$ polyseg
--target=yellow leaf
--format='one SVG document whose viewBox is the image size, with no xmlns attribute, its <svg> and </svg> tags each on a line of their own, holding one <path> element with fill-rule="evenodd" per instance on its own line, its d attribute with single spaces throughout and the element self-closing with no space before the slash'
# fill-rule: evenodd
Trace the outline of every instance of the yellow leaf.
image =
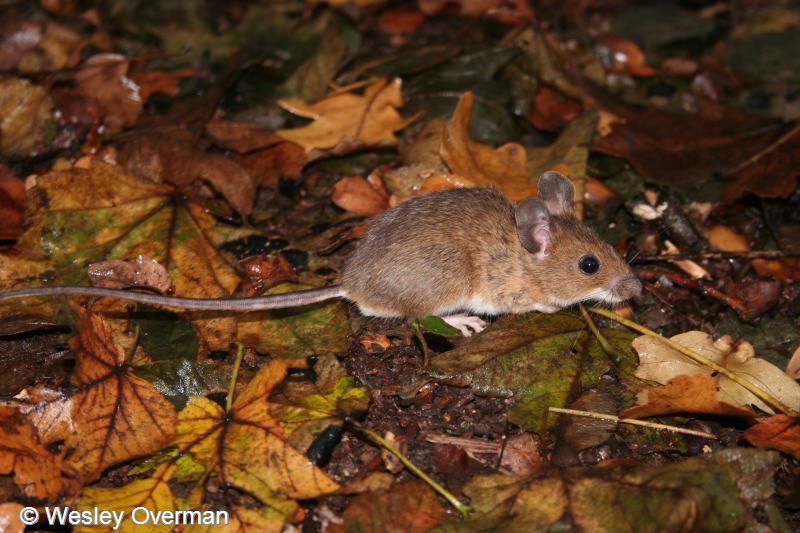
<svg viewBox="0 0 800 533">
<path fill-rule="evenodd" d="M 414 118 L 404 119 L 396 109 L 402 106 L 401 81 L 398 77 L 393 80 L 379 80 L 366 86 L 363 96 L 349 92 L 335 92 L 319 101 L 309 105 L 299 100 L 283 99 L 278 101 L 279 105 L 290 112 L 314 120 L 310 124 L 298 128 L 278 130 L 277 135 L 304 147 L 310 161 L 329 155 L 339 155 L 370 146 L 394 146 L 398 141 L 394 133 L 404 127 Z"/>
</svg>

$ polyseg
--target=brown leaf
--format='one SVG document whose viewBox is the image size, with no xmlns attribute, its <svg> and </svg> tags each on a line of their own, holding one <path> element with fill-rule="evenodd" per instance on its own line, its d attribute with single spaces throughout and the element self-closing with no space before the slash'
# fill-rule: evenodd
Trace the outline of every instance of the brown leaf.
<svg viewBox="0 0 800 533">
<path fill-rule="evenodd" d="M 473 96 L 471 92 L 466 92 L 462 96 L 450 120 L 444 128 L 441 147 L 441 156 L 462 186 L 497 186 L 512 201 L 519 200 L 532 196 L 536 189 L 533 181 L 529 179 L 526 170 L 526 152 L 524 147 L 517 143 L 508 143 L 496 149 L 490 146 L 473 141 L 468 134 L 472 109 Z"/>
<path fill-rule="evenodd" d="M 645 54 L 637 44 L 623 37 L 614 35 L 606 35 L 599 38 L 598 47 L 598 54 L 603 62 L 606 71 L 611 73 L 626 74 L 634 76 L 653 76 L 653 69 L 646 65 L 646 61 Z"/>
<path fill-rule="evenodd" d="M 16 406 L 6 404 L 0 406 L 0 475 L 14 475 L 13 481 L 27 498 L 50 501 L 76 495 L 80 487 L 80 483 L 63 461 L 64 452 L 53 453 L 40 441 L 38 433 L 28 418 L 23 415 Z"/>
<path fill-rule="evenodd" d="M 104 122 L 107 129 L 106 133 L 115 133 L 136 123 L 142 110 L 143 102 L 138 86 L 127 75 L 129 64 L 128 58 L 118 54 L 98 54 L 89 58 L 75 74 L 76 82 L 83 93 L 96 99 L 102 104 L 106 111 Z"/>
<path fill-rule="evenodd" d="M 800 378 L 800 345 L 795 350 L 787 365 L 786 369 L 786 373 L 792 378 L 796 380 Z"/>
<path fill-rule="evenodd" d="M 45 87 L 31 84 L 28 80 L 20 78 L 7 78 L 0 81 L 0 117 L 4 117 L 0 123 L 0 154 L 8 156 L 24 156 L 45 140 L 45 136 L 53 121 L 52 112 L 53 103 Z"/>
<path fill-rule="evenodd" d="M 568 98 L 546 86 L 541 86 L 533 98 L 533 104 L 528 118 L 533 125 L 538 128 L 547 131 L 560 131 L 568 121 L 579 115 L 582 110 L 582 106 L 580 102 L 576 100 Z"/>
<path fill-rule="evenodd" d="M 446 515 L 442 505 L 433 491 L 424 483 L 420 481 L 397 483 L 389 492 L 379 493 L 365 493 L 357 496 L 342 514 L 344 525 L 334 524 L 327 529 L 331 533 L 342 533 L 346 531 L 402 531 L 406 533 L 420 533 L 428 531 L 444 519 Z"/>
<path fill-rule="evenodd" d="M 18 70 L 23 73 L 46 72 L 52 72 L 73 67 L 80 61 L 80 52 L 87 43 L 79 34 L 65 26 L 51 20 L 46 23 L 44 31 L 38 43 L 24 54 L 17 65 Z"/>
<path fill-rule="evenodd" d="M 791 137 L 785 142 L 778 140 L 761 154 L 753 158 L 753 161 L 746 165 L 733 175 L 733 180 L 726 183 L 721 187 L 724 200 L 731 203 L 748 193 L 764 198 L 770 198 L 789 197 L 794 191 L 796 186 L 797 170 L 800 166 L 800 123 L 795 123 L 793 130 L 788 133 Z"/>
<path fill-rule="evenodd" d="M 65 443 L 70 452 L 68 462 L 80 471 L 86 480 L 95 480 L 109 466 L 156 451 L 170 442 L 175 435 L 177 424 L 177 416 L 173 405 L 147 381 L 137 376 L 125 362 L 125 353 L 113 337 L 111 326 L 98 315 L 80 311 L 81 322 L 78 336 L 72 339 L 71 346 L 78 355 L 71 381 L 78 391 L 73 397 L 73 418 L 77 432 Z"/>
<path fill-rule="evenodd" d="M 5 533 L 24 533 L 26 526 L 22 521 L 20 517 L 20 513 L 24 508 L 24 506 L 20 504 L 12 502 L 8 502 L 4 503 L 0 503 L 0 529 Z"/>
<path fill-rule="evenodd" d="M 620 413 L 620 418 L 642 418 L 664 414 L 681 413 L 690 413 L 711 414 L 752 418 L 756 415 L 751 411 L 739 408 L 719 401 L 717 397 L 717 389 L 713 379 L 705 375 L 681 375 L 676 377 L 667 385 L 646 390 L 646 404 L 629 408 Z"/>
<path fill-rule="evenodd" d="M 710 245 L 716 249 L 727 252 L 742 252 L 749 251 L 750 247 L 747 239 L 727 226 L 718 224 L 710 227 L 708 231 L 708 240 Z"/>
<path fill-rule="evenodd" d="M 245 122 L 223 119 L 215 119 L 206 124 L 206 132 L 218 145 L 241 154 L 245 154 L 257 150 L 270 147 L 284 141 L 282 138 L 272 131 L 266 130 Z"/>
<path fill-rule="evenodd" d="M 23 230 L 24 201 L 25 195 L 24 182 L 20 179 L 7 167 L 0 163 L 0 239 L 16 239 L 22 234 Z"/>
<path fill-rule="evenodd" d="M 15 6 L 4 6 L 0 22 L 0 71 L 9 71 L 14 69 L 26 52 L 38 44 L 42 35 L 42 29 L 40 23 L 32 19 L 23 17 Z"/>
<path fill-rule="evenodd" d="M 753 259 L 752 264 L 754 269 L 760 277 L 771 278 L 778 280 L 787 280 L 800 281 L 800 258 L 792 257 L 787 257 L 775 260 L 759 259 Z"/>
<path fill-rule="evenodd" d="M 124 261 L 115 259 L 93 263 L 89 265 L 87 273 L 91 283 L 94 287 L 113 288 L 120 289 L 134 287 L 145 287 L 154 289 L 162 293 L 170 292 L 173 287 L 172 281 L 168 271 L 154 259 L 140 254 L 132 261 Z"/>
<path fill-rule="evenodd" d="M 395 34 L 411 33 L 417 30 L 425 21 L 425 16 L 418 10 L 411 6 L 400 6 L 389 8 L 383 11 L 378 20 L 378 26 L 384 33 Z"/>
<path fill-rule="evenodd" d="M 375 216 L 389 207 L 388 196 L 384 190 L 378 190 L 374 187 L 364 178 L 360 176 L 345 176 L 336 183 L 332 196 L 332 201 L 338 206 L 354 214 L 364 216 Z"/>
<path fill-rule="evenodd" d="M 397 77 L 393 80 L 378 80 L 366 86 L 363 95 L 338 91 L 311 105 L 298 100 L 283 99 L 278 101 L 279 105 L 290 112 L 314 120 L 310 124 L 297 128 L 280 130 L 276 133 L 284 139 L 294 142 L 304 147 L 310 161 L 329 155 L 341 155 L 368 146 L 393 146 L 397 144 L 397 139 L 394 133 L 403 128 L 414 118 L 403 119 L 397 109 L 402 106 L 401 80 Z"/>
<path fill-rule="evenodd" d="M 241 265 L 244 273 L 244 277 L 237 293 L 250 296 L 260 294 L 265 290 L 271 288 L 280 283 L 288 281 L 297 281 L 297 274 L 282 252 L 269 256 L 259 255 L 251 257 L 243 261 Z"/>
<path fill-rule="evenodd" d="M 233 160 L 221 154 L 204 154 L 204 156 L 196 163 L 195 169 L 198 177 L 208 181 L 214 188 L 222 194 L 235 210 L 244 215 L 248 215 L 252 210 L 255 199 L 256 189 L 254 182 L 248 171 Z"/>
<path fill-rule="evenodd" d="M 165 71 L 157 70 L 134 72 L 129 73 L 128 76 L 139 88 L 139 92 L 142 102 L 147 102 L 152 95 L 158 93 L 165 94 L 171 96 L 177 96 L 180 91 L 180 80 L 196 76 L 194 70 L 190 69 L 180 69 L 173 71 Z"/>
<path fill-rule="evenodd" d="M 304 148 L 297 144 L 288 142 L 281 142 L 263 150 L 259 150 L 246 154 L 235 154 L 233 159 L 248 171 L 258 185 L 275 187 L 280 178 L 298 178 L 301 174 L 302 170 L 309 161 Z"/>
<path fill-rule="evenodd" d="M 757 424 L 749 428 L 741 436 L 755 446 L 783 451 L 796 459 L 800 460 L 800 425 L 797 418 L 792 418 L 782 414 L 777 414 L 761 421 Z"/>
</svg>

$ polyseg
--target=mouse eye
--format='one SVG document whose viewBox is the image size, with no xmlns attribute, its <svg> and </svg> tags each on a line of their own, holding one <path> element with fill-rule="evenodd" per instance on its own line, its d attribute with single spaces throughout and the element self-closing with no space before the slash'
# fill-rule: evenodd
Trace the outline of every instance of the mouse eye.
<svg viewBox="0 0 800 533">
<path fill-rule="evenodd" d="M 600 266 L 600 262 L 595 256 L 591 255 L 585 255 L 580 258 L 578 262 L 578 266 L 580 271 L 584 274 L 589 275 L 593 275 L 599 270 Z"/>
</svg>

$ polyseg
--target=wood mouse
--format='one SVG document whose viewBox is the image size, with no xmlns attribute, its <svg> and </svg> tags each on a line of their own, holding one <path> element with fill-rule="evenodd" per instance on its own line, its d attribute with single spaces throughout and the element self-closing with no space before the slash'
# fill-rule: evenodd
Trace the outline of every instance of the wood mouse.
<svg viewBox="0 0 800 533">
<path fill-rule="evenodd" d="M 355 302 L 364 316 L 414 318 L 437 315 L 467 336 L 486 327 L 480 317 L 461 314 L 492 315 L 538 311 L 550 313 L 588 299 L 614 305 L 640 293 L 641 283 L 612 247 L 574 217 L 574 187 L 568 178 L 552 170 L 540 176 L 538 196 L 513 205 L 495 188 L 462 188 L 430 193 L 407 200 L 376 217 L 345 263 L 338 285 L 283 294 L 246 298 L 216 299 L 193 299 L 91 287 L 42 287 L 0 292 L 0 301 L 21 297 L 67 295 L 106 296 L 150 304 L 194 310 L 249 311 L 303 306 L 339 297 Z"/>
</svg>

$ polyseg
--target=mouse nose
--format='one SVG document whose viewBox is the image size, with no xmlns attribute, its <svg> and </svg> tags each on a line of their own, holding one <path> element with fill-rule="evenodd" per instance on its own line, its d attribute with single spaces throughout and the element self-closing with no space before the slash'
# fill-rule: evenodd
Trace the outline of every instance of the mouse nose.
<svg viewBox="0 0 800 533">
<path fill-rule="evenodd" d="M 635 277 L 627 277 L 629 278 L 624 278 L 618 281 L 614 288 L 614 290 L 621 299 L 626 300 L 640 294 L 642 290 L 642 285 L 639 279 Z"/>
</svg>

